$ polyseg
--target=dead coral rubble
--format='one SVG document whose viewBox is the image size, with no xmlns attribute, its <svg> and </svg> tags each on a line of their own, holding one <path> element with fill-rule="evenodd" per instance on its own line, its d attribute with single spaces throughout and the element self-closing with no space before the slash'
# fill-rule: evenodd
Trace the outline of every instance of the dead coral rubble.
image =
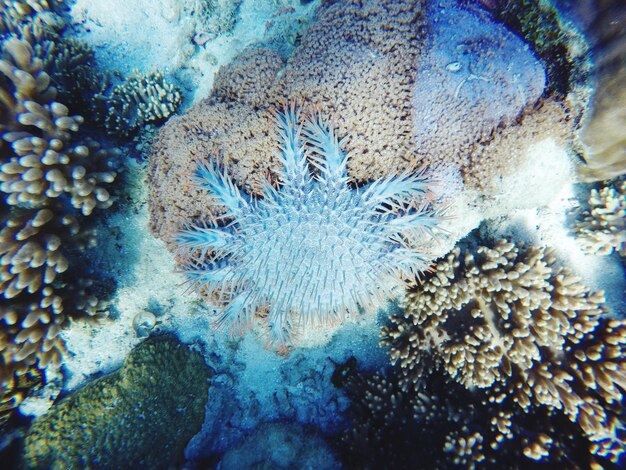
<svg viewBox="0 0 626 470">
<path fill-rule="evenodd" d="M 402 369 L 404 390 L 409 390 L 422 379 L 425 364 L 443 368 L 451 379 L 468 388 L 488 389 L 494 406 L 510 395 L 519 408 L 545 407 L 553 413 L 561 413 L 578 426 L 592 444 L 591 453 L 617 459 L 624 449 L 619 418 L 626 382 L 624 355 L 626 351 L 626 321 L 609 318 L 603 306 L 604 298 L 602 292 L 590 292 L 573 273 L 560 265 L 551 249 L 531 247 L 525 248 L 501 239 L 491 248 L 482 246 L 473 251 L 462 252 L 457 247 L 438 265 L 434 274 L 423 285 L 408 295 L 406 312 L 392 316 L 390 325 L 382 331 L 382 343 L 390 348 L 391 361 Z"/>
</svg>

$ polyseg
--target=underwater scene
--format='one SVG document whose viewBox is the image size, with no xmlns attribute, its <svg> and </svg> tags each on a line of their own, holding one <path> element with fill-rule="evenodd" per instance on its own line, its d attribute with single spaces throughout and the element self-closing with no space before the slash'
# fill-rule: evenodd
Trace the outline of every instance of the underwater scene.
<svg viewBox="0 0 626 470">
<path fill-rule="evenodd" d="M 0 0 L 0 470 L 9 469 L 429 469 L 626 469 L 626 1 L 615 0 Z"/>
</svg>

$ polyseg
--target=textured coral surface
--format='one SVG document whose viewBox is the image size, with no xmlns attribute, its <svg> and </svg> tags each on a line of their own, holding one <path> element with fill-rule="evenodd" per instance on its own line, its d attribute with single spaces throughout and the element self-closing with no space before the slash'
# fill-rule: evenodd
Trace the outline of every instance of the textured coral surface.
<svg viewBox="0 0 626 470">
<path fill-rule="evenodd" d="M 26 468 L 168 468 L 181 461 L 184 448 L 188 441 L 200 428 L 208 395 L 209 380 L 213 372 L 205 364 L 199 353 L 193 352 L 173 338 L 165 336 L 146 340 L 133 350 L 120 370 L 91 383 L 53 407 L 47 415 L 35 421 L 29 431 L 25 441 L 24 464 Z"/>
<path fill-rule="evenodd" d="M 426 15 L 426 1 L 369 0 L 364 2 L 356 1 L 328 2 L 319 7 L 316 17 L 288 61 L 269 47 L 259 47 L 243 54 L 220 71 L 212 96 L 195 106 L 180 118 L 171 120 L 162 130 L 154 147 L 150 171 L 152 229 L 161 237 L 179 227 L 181 220 L 209 218 L 217 209 L 189 184 L 186 177 L 206 155 L 220 155 L 234 180 L 249 193 L 259 192 L 260 181 L 268 177 L 275 178 L 280 165 L 271 152 L 274 141 L 272 129 L 265 117 L 267 111 L 279 107 L 284 100 L 295 98 L 306 105 L 314 104 L 334 120 L 339 134 L 345 136 L 344 148 L 351 155 L 348 166 L 351 177 L 359 184 L 384 176 L 399 173 L 418 164 L 458 168 L 467 186 L 485 188 L 524 162 L 526 148 L 549 137 L 566 143 L 576 122 L 563 100 L 547 94 L 538 99 L 543 90 L 541 77 L 529 79 L 534 71 L 543 72 L 542 67 L 522 43 L 486 12 L 476 11 L 477 6 L 450 9 L 450 16 L 475 18 L 476 29 L 468 34 L 480 44 L 491 44 L 489 51 L 496 59 L 485 69 L 470 71 L 469 66 L 485 64 L 476 44 L 457 60 L 460 70 L 443 72 L 453 77 L 446 89 L 451 99 L 438 101 L 436 114 L 460 125 L 442 127 L 439 139 L 423 138 L 421 123 L 425 110 L 415 104 L 428 99 L 438 88 L 428 77 L 438 82 L 439 75 L 433 76 L 433 59 L 429 70 L 424 64 L 437 28 Z M 452 58 L 450 47 L 439 27 L 440 48 Z M 460 103 L 467 119 L 456 119 Z M 489 75 L 491 82 L 475 79 L 478 75 Z M 472 127 L 472 137 L 467 137 L 467 126 Z M 494 96 L 502 97 L 502 107 L 493 103 L 500 103 Z M 468 80 L 455 81 L 457 75 Z"/>
<path fill-rule="evenodd" d="M 80 137 L 79 129 L 85 120 L 81 116 L 72 114 L 67 106 L 57 100 L 58 91 L 50 74 L 54 70 L 61 71 L 62 63 L 70 67 L 70 62 L 52 60 L 49 56 L 56 46 L 47 25 L 28 16 L 46 6 L 46 2 L 27 2 L 30 9 L 13 24 L 13 34 L 4 38 L 0 55 L 0 191 L 2 195 L 0 241 L 0 391 L 3 403 L 16 389 L 21 400 L 24 381 L 38 369 L 60 365 L 64 345 L 57 334 L 70 318 L 94 317 L 102 313 L 104 304 L 96 295 L 86 265 L 73 263 L 83 250 L 94 243 L 93 232 L 80 224 L 97 209 L 110 207 L 113 201 L 108 190 L 117 173 L 111 162 L 119 152 L 102 149 L 98 143 Z M 7 10 L 0 12 L 6 18 Z"/>
<path fill-rule="evenodd" d="M 422 171 L 377 180 L 360 191 L 348 187 L 347 160 L 337 136 L 324 118 L 316 113 L 303 121 L 299 109 L 292 105 L 276 116 L 282 169 L 280 175 L 281 188 L 277 190 L 268 181 L 263 190 L 263 197 L 251 200 L 241 192 L 228 175 L 218 169 L 213 159 L 196 170 L 196 182 L 227 209 L 223 217 L 233 220 L 226 225 L 222 222 L 215 227 L 197 226 L 180 232 L 175 240 L 192 255 L 186 272 L 193 284 L 216 291 L 227 305 L 218 315 L 217 324 L 228 323 L 235 332 L 249 327 L 258 311 L 265 307 L 271 340 L 280 344 L 286 344 L 293 326 L 332 322 L 365 309 L 371 311 L 383 306 L 387 297 L 406 279 L 413 279 L 429 266 L 429 255 L 417 249 L 440 222 L 441 216 L 427 207 L 433 184 Z"/>
<path fill-rule="evenodd" d="M 585 252 L 598 255 L 609 255 L 615 252 L 626 258 L 626 180 L 620 179 L 599 189 L 591 189 L 586 207 L 574 223 L 574 230 L 581 246 Z"/>
</svg>

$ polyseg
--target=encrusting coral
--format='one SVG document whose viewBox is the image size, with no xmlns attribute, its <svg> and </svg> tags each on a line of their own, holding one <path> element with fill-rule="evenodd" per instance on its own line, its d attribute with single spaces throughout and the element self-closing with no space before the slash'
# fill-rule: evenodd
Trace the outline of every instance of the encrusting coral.
<svg viewBox="0 0 626 470">
<path fill-rule="evenodd" d="M 382 343 L 390 348 L 391 361 L 402 368 L 404 388 L 408 390 L 420 381 L 426 367 L 442 367 L 452 379 L 468 388 L 488 388 L 494 407 L 508 395 L 521 409 L 543 405 L 555 413 L 563 413 L 571 422 L 576 423 L 593 444 L 592 453 L 617 459 L 624 449 L 619 418 L 626 382 L 624 355 L 626 351 L 626 321 L 609 318 L 603 306 L 604 298 L 602 292 L 590 292 L 573 273 L 560 265 L 551 249 L 531 247 L 524 248 L 502 239 L 491 248 L 483 247 L 463 252 L 457 247 L 439 264 L 430 278 L 407 296 L 407 311 L 391 317 L 390 324 L 382 331 Z"/>
<path fill-rule="evenodd" d="M 249 199 L 213 159 L 202 165 L 195 172 L 195 181 L 226 209 L 215 226 L 198 225 L 180 232 L 175 237 L 177 243 L 188 255 L 189 262 L 184 270 L 193 285 L 217 294 L 220 301 L 226 304 L 218 314 L 216 325 L 228 324 L 232 331 L 241 331 L 249 327 L 260 310 L 265 309 L 271 342 L 282 346 L 288 344 L 294 326 L 334 322 L 363 309 L 371 311 L 383 306 L 387 297 L 407 279 L 414 278 L 429 267 L 430 257 L 423 249 L 426 240 L 438 227 L 443 215 L 431 207 L 433 180 L 422 170 L 377 180 L 357 192 L 348 186 L 347 155 L 343 152 L 340 140 L 326 119 L 317 113 L 303 119 L 300 109 L 293 104 L 275 116 L 282 166 L 279 190 L 266 181 L 262 198 Z"/>
<path fill-rule="evenodd" d="M 615 252 L 626 259 L 626 179 L 622 179 L 606 185 L 600 189 L 591 189 L 587 205 L 574 223 L 573 228 L 580 246 L 586 253 L 600 255 L 609 255 Z"/>
</svg>

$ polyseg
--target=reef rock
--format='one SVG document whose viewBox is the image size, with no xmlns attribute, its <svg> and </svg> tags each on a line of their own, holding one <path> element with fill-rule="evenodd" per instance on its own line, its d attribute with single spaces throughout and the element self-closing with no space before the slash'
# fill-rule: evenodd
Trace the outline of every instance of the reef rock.
<svg viewBox="0 0 626 470">
<path fill-rule="evenodd" d="M 266 423 L 261 425 L 249 436 L 232 448 L 228 450 L 220 462 L 219 467 L 224 470 L 233 470 L 245 468 L 266 468 L 279 469 L 302 468 L 329 469 L 337 468 L 338 464 L 329 446 L 319 434 L 296 423 Z"/>
</svg>

